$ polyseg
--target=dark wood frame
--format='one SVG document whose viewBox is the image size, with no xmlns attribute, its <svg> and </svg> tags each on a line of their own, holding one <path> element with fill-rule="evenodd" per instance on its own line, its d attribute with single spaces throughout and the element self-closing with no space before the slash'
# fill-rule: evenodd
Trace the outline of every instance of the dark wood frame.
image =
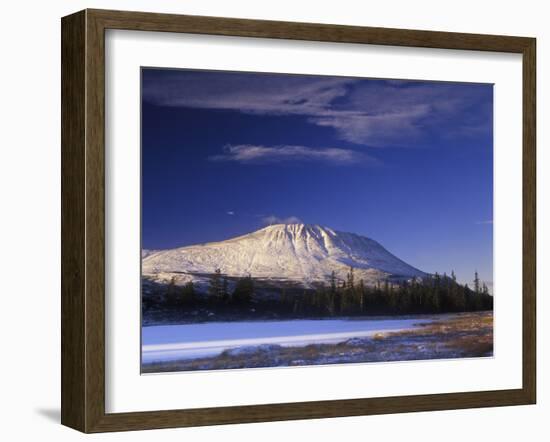
<svg viewBox="0 0 550 442">
<path fill-rule="evenodd" d="M 97 432 L 333 417 L 528 404 L 534 404 L 536 400 L 536 168 L 535 148 L 536 138 L 536 42 L 533 38 L 315 24 L 99 10 L 86 10 L 62 18 L 62 339 L 62 423 L 84 432 Z M 519 53 L 523 56 L 523 384 L 520 389 L 293 403 L 109 414 L 105 412 L 105 306 L 104 300 L 105 198 L 104 156 L 105 152 L 105 90 L 104 79 L 105 55 L 105 29 L 119 29 L 255 37 L 318 41 Z"/>
</svg>

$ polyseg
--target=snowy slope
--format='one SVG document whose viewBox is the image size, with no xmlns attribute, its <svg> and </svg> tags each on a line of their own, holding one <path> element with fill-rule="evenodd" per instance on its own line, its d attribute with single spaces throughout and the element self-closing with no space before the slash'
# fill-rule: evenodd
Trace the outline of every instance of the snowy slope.
<svg viewBox="0 0 550 442">
<path fill-rule="evenodd" d="M 308 287 L 315 283 L 328 281 L 333 270 L 339 280 L 345 280 L 350 267 L 354 267 L 355 281 L 363 279 L 365 284 L 373 284 L 387 278 L 408 279 L 414 277 L 424 277 L 425 273 L 409 265 L 392 254 L 374 240 L 355 234 L 336 231 L 329 228 L 316 225 L 294 224 L 278 224 L 269 226 L 252 233 L 224 241 L 190 246 L 155 252 L 143 257 L 142 266 L 143 277 L 163 283 L 175 276 L 178 283 L 193 280 L 199 282 L 204 281 L 205 274 L 211 274 L 219 267 L 222 273 L 232 277 L 241 277 L 249 274 L 255 278 L 296 282 Z"/>
<path fill-rule="evenodd" d="M 143 249 L 142 250 L 141 255 L 142 259 L 146 258 L 148 256 L 157 252 L 159 250 Z"/>
</svg>

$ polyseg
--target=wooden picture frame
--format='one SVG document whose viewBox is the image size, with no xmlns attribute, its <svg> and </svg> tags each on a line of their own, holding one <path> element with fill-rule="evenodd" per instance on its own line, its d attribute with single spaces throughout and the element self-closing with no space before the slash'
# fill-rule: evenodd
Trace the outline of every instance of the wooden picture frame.
<svg viewBox="0 0 550 442">
<path fill-rule="evenodd" d="M 535 67 L 536 43 L 534 38 L 316 24 L 100 10 L 86 10 L 62 18 L 62 383 L 62 424 L 84 432 L 98 432 L 334 417 L 529 404 L 536 401 L 536 188 L 535 135 L 536 95 Z M 138 30 L 313 41 L 501 52 L 521 54 L 523 59 L 523 358 L 523 385 L 519 389 L 324 401 L 124 413 L 105 413 L 105 159 L 105 29 Z"/>
</svg>

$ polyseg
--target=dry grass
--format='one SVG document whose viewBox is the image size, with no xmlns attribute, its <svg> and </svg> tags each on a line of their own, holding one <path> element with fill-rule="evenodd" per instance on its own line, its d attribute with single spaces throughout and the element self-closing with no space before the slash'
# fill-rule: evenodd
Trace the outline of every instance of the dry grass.
<svg viewBox="0 0 550 442">
<path fill-rule="evenodd" d="M 261 346 L 250 350 L 245 353 L 228 350 L 218 356 L 169 362 L 152 363 L 142 366 L 145 373 L 163 372 L 289 366 L 373 362 L 480 357 L 493 356 L 493 312 L 477 312 L 454 315 L 447 315 L 431 318 L 427 315 L 425 323 L 419 322 L 420 326 L 414 329 L 397 332 L 379 333 L 369 338 L 355 338 L 336 344 L 313 344 L 301 347 Z"/>
<path fill-rule="evenodd" d="M 431 340 L 436 337 L 439 344 L 444 345 L 449 349 L 466 355 L 472 357 L 489 356 L 493 350 L 493 312 L 477 312 L 475 313 L 467 313 L 456 315 L 449 315 L 449 317 L 429 324 L 424 325 L 416 330 L 399 332 L 390 334 L 388 336 L 409 336 L 424 337 Z"/>
</svg>

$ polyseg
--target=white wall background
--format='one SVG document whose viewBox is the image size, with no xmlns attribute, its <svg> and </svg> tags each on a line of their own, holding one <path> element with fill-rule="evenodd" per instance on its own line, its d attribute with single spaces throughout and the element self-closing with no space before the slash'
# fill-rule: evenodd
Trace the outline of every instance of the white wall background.
<svg viewBox="0 0 550 442">
<path fill-rule="evenodd" d="M 544 123 L 550 119 L 550 61 L 550 31 L 545 2 L 526 0 L 521 2 L 465 0 L 450 2 L 422 0 L 396 0 L 385 2 L 279 0 L 270 2 L 240 0 L 134 1 L 100 0 L 53 0 L 46 2 L 21 0 L 3 4 L 0 46 L 3 57 L 0 73 L 0 265 L 2 280 L 0 287 L 0 336 L 2 360 L 0 378 L 0 434 L 4 440 L 44 439 L 60 441 L 85 439 L 83 435 L 59 425 L 60 385 L 60 17 L 86 7 L 360 25 L 533 36 L 538 38 L 538 227 L 539 395 L 539 403 L 535 406 L 273 423 L 96 435 L 95 440 L 180 440 L 217 439 L 227 441 L 302 439 L 332 441 L 341 438 L 438 441 L 489 440 L 547 440 L 550 431 L 546 420 L 550 412 L 550 386 L 547 376 L 550 364 L 549 323 L 543 320 L 549 304 L 545 297 L 550 288 L 547 268 L 550 264 L 550 230 L 544 227 L 550 220 L 550 201 L 545 192 L 550 183 L 550 153 L 543 147 L 549 144 L 550 130 Z"/>
</svg>

